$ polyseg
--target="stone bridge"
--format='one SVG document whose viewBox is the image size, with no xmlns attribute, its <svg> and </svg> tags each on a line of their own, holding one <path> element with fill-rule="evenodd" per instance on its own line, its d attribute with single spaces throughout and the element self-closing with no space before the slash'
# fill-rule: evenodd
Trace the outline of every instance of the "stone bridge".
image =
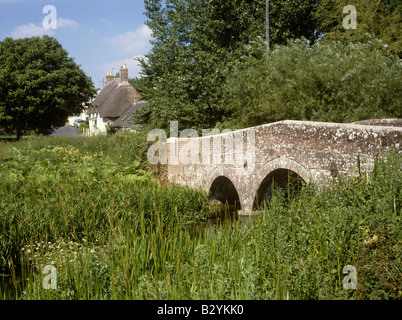
<svg viewBox="0 0 402 320">
<path fill-rule="evenodd" d="M 209 192 L 213 197 L 223 202 L 241 204 L 241 214 L 250 214 L 272 195 L 277 185 L 281 187 L 298 186 L 304 183 L 313 182 L 322 186 L 341 175 L 352 175 L 357 173 L 359 166 L 361 171 L 372 171 L 376 156 L 392 148 L 402 153 L 402 131 L 401 120 L 382 120 L 380 121 L 346 124 L 297 121 L 282 121 L 236 131 L 200 137 L 184 138 L 168 138 L 167 143 L 168 177 L 170 181 Z"/>
</svg>

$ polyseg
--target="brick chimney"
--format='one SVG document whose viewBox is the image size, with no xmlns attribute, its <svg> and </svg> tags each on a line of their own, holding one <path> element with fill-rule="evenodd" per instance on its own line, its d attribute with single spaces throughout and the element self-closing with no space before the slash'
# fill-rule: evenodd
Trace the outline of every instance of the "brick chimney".
<svg viewBox="0 0 402 320">
<path fill-rule="evenodd" d="M 124 81 L 128 81 L 128 70 L 126 66 L 126 64 L 123 64 L 125 65 L 121 67 L 119 72 L 120 78 L 120 83 L 122 83 Z"/>
<path fill-rule="evenodd" d="M 114 77 L 111 72 L 108 72 L 106 76 L 106 80 L 105 84 L 107 84 L 114 79 Z"/>
</svg>

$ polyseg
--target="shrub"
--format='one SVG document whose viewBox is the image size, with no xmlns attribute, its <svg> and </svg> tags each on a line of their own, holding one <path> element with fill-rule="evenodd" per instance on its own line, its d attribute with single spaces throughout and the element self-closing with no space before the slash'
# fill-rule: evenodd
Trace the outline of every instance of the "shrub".
<svg viewBox="0 0 402 320">
<path fill-rule="evenodd" d="M 402 63 L 398 57 L 390 55 L 379 40 L 374 40 L 364 44 L 345 44 L 337 42 L 316 43 L 310 46 L 307 41 L 301 39 L 289 42 L 287 46 L 276 46 L 267 57 L 264 42 L 261 38 L 248 47 L 249 52 L 233 65 L 233 69 L 228 76 L 225 91 L 225 107 L 231 111 L 233 119 L 228 118 L 229 126 L 251 126 L 285 119 L 339 122 L 349 122 L 373 118 L 402 118 L 400 105 L 402 88 Z"/>
<path fill-rule="evenodd" d="M 78 130 L 78 134 L 83 134 L 84 128 L 87 129 L 89 129 L 89 125 L 88 120 L 87 122 L 81 123 L 79 126 Z"/>
</svg>

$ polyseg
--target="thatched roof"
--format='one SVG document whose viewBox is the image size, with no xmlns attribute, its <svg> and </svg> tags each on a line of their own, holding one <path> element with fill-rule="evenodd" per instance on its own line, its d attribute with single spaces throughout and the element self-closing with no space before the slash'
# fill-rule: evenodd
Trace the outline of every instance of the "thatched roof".
<svg viewBox="0 0 402 320">
<path fill-rule="evenodd" d="M 132 114 L 135 110 L 139 110 L 140 109 L 148 103 L 149 102 L 142 101 L 131 105 L 131 107 L 126 110 L 115 122 L 114 120 L 114 126 L 118 128 L 123 128 L 136 127 L 140 125 L 128 123 L 132 118 Z"/>
<path fill-rule="evenodd" d="M 116 78 L 108 83 L 104 88 L 92 102 L 91 105 L 92 105 L 88 110 L 89 114 L 95 113 L 99 113 L 101 118 L 118 118 L 132 106 L 134 99 L 135 94 L 135 90 L 131 84 L 127 80 L 120 83 L 120 79 Z"/>
</svg>

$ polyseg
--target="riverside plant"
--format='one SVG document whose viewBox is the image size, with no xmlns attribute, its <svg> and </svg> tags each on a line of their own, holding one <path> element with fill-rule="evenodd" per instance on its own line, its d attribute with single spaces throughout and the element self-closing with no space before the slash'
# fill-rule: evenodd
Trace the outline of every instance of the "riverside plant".
<svg viewBox="0 0 402 320">
<path fill-rule="evenodd" d="M 402 156 L 390 151 L 385 160 L 379 159 L 372 173 L 361 173 L 356 177 L 334 180 L 333 184 L 318 193 L 313 185 L 307 184 L 296 198 L 288 198 L 279 190 L 268 205 L 246 225 L 237 220 L 223 227 L 213 227 L 206 232 L 189 233 L 193 224 L 210 216 L 207 196 L 201 192 L 176 186 L 160 185 L 149 179 L 124 179 L 124 175 L 134 174 L 146 177 L 146 171 L 137 171 L 144 163 L 125 171 L 126 162 L 119 162 L 119 156 L 107 158 L 108 151 L 92 150 L 86 154 L 85 148 L 74 141 L 74 149 L 58 144 L 65 150 L 52 153 L 54 146 L 45 158 L 37 158 L 37 153 L 17 148 L 18 152 L 0 150 L 0 155 L 8 157 L 8 168 L 14 160 L 20 164 L 12 170 L 17 178 L 7 177 L 0 189 L 3 195 L 10 191 L 16 194 L 11 198 L 1 198 L 2 258 L 7 263 L 20 261 L 24 280 L 14 297 L 23 299 L 402 299 L 401 253 Z M 37 187 L 44 188 L 42 193 L 33 188 L 30 181 L 37 161 L 51 174 L 64 156 L 63 166 L 69 168 L 70 156 L 80 160 L 70 162 L 80 170 L 71 170 L 53 184 L 50 180 L 41 181 Z M 343 268 L 351 264 L 357 269 L 357 290 L 347 290 L 342 286 Z M 51 264 L 57 269 L 57 289 L 45 289 L 42 285 L 44 264 Z M 79 167 L 84 157 L 88 157 L 86 167 L 96 167 L 93 173 Z M 36 159 L 28 169 L 23 158 L 14 159 L 21 156 Z M 20 170 L 25 170 L 24 183 L 18 184 Z M 42 161 L 54 161 L 49 169 Z M 42 150 L 45 146 L 37 145 L 35 150 Z M 109 140 L 99 140 L 102 145 Z"/>
</svg>

